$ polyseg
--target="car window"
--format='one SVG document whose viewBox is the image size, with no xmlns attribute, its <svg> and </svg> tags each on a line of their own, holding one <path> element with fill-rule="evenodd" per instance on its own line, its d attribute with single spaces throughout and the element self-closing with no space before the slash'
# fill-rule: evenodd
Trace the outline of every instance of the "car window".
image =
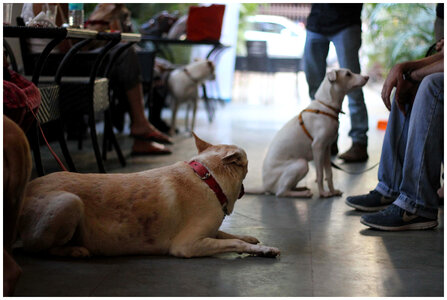
<svg viewBox="0 0 447 300">
<path fill-rule="evenodd" d="M 254 22 L 253 25 L 253 30 L 258 31 L 272 33 L 281 33 L 282 30 L 285 29 L 285 26 L 276 23 L 266 22 Z"/>
</svg>

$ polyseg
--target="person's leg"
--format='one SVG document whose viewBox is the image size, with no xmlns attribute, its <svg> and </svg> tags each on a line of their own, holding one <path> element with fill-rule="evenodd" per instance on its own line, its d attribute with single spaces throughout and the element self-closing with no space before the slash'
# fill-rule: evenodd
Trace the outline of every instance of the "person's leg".
<svg viewBox="0 0 447 300">
<path fill-rule="evenodd" d="M 353 145 L 359 145 L 361 149 L 355 149 L 352 161 L 363 161 L 367 159 L 366 147 L 367 145 L 368 117 L 362 89 L 360 88 L 348 93 L 349 106 L 351 122 L 351 129 L 348 135 L 352 138 Z M 359 52 L 361 44 L 361 27 L 356 25 L 347 28 L 330 37 L 335 46 L 340 67 L 349 69 L 355 73 L 360 73 Z M 348 156 L 345 160 L 351 161 Z M 342 154 L 340 158 L 344 159 Z"/>
<path fill-rule="evenodd" d="M 324 78 L 326 73 L 326 59 L 328 54 L 329 46 L 329 40 L 323 35 L 309 31 L 306 31 L 306 39 L 304 52 L 303 59 L 303 64 L 304 70 L 309 88 L 309 95 L 312 100 L 314 100 L 314 96 L 317 90 Z"/>
<path fill-rule="evenodd" d="M 375 189 L 368 194 L 347 197 L 346 204 L 359 210 L 368 212 L 379 211 L 389 206 L 396 199 L 399 194 L 399 187 L 402 181 L 402 171 L 408 133 L 409 118 L 404 116 L 400 111 L 393 100 L 383 143 L 378 173 L 378 184 Z"/>
<path fill-rule="evenodd" d="M 414 102 L 409 124 L 408 135 L 408 139 L 403 166 L 403 175 L 402 182 L 400 186 L 400 194 L 394 204 L 411 213 L 435 220 L 437 217 L 439 201 L 437 191 L 440 186 L 440 170 L 443 159 L 443 116 L 444 106 L 443 87 L 444 77 L 443 73 L 437 73 L 428 76 L 423 80 L 419 88 Z"/>
<path fill-rule="evenodd" d="M 438 200 L 437 190 L 440 185 L 440 167 L 443 160 L 443 88 L 444 76 L 442 72 L 426 76 L 420 85 L 414 101 L 411 113 L 408 117 L 408 133 L 406 141 L 405 154 L 402 161 L 402 179 L 399 189 L 400 193 L 397 199 L 386 209 L 374 214 L 362 216 L 361 222 L 366 225 L 377 229 L 386 230 L 428 229 L 437 226 Z"/>
<path fill-rule="evenodd" d="M 144 98 L 141 80 L 141 72 L 139 64 L 138 56 L 133 48 L 128 48 L 120 55 L 114 64 L 111 74 L 111 84 L 117 86 L 125 92 L 129 107 L 129 111 L 131 122 L 130 131 L 135 140 L 150 141 L 155 141 L 165 143 L 172 143 L 172 140 L 167 136 L 160 132 L 149 122 L 144 113 L 144 105 L 143 100 Z M 135 144 L 142 144 L 135 141 Z"/>
<path fill-rule="evenodd" d="M 130 129 L 131 131 L 131 135 L 142 135 L 155 129 L 148 121 L 144 113 L 143 98 L 144 100 L 142 85 L 141 83 L 137 83 L 130 89 L 126 90 L 126 94 L 129 105 L 129 113 L 131 121 Z"/>
<path fill-rule="evenodd" d="M 378 184 L 375 189 L 377 191 L 384 196 L 396 198 L 399 194 L 399 188 L 403 177 L 402 173 L 408 137 L 408 131 L 411 112 L 405 117 L 398 107 L 395 101 L 392 101 L 392 107 L 389 115 L 388 122 L 383 142 L 378 174 Z"/>
</svg>

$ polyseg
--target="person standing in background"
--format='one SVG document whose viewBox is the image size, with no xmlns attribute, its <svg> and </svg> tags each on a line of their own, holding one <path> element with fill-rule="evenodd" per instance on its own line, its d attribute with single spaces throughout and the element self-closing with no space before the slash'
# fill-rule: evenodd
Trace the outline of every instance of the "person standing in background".
<svg viewBox="0 0 447 300">
<path fill-rule="evenodd" d="M 334 43 L 340 67 L 349 69 L 355 73 L 360 73 L 359 52 L 361 44 L 361 13 L 363 4 L 312 4 L 311 12 L 307 20 L 307 34 L 304 53 L 304 70 L 309 87 L 309 95 L 313 101 L 316 92 L 326 73 L 326 60 L 328 53 L 330 41 Z M 358 89 L 348 94 L 351 123 L 351 128 L 349 135 L 353 141 L 350 150 L 338 156 L 346 162 L 363 162 L 368 159 L 367 146 L 368 117 L 362 89 Z M 331 150 L 333 156 L 339 152 L 336 141 Z"/>
</svg>

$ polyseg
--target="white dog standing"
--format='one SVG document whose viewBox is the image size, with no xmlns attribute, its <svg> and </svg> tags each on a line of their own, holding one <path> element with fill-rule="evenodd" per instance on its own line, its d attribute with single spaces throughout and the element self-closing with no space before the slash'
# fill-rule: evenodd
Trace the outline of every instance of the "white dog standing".
<svg viewBox="0 0 447 300">
<path fill-rule="evenodd" d="M 263 184 L 264 192 L 272 193 L 277 196 L 288 197 L 312 197 L 311 191 L 307 188 L 296 189 L 297 184 L 308 172 L 308 162 L 314 159 L 316 169 L 317 181 L 320 197 L 341 196 L 341 191 L 334 189 L 332 177 L 330 146 L 336 139 L 339 126 L 338 115 L 341 111 L 342 102 L 346 94 L 356 88 L 364 86 L 369 78 L 352 72 L 346 69 L 340 69 L 328 72 L 315 95 L 315 100 L 297 116 L 284 125 L 276 135 L 272 141 L 263 164 Z M 326 178 L 329 191 L 325 190 L 323 184 L 323 171 Z"/>
<path fill-rule="evenodd" d="M 168 89 L 171 102 L 172 114 L 170 136 L 174 135 L 176 126 L 176 116 L 179 104 L 187 102 L 192 102 L 193 106 L 193 111 L 191 127 L 190 128 L 191 132 L 194 131 L 195 118 L 196 114 L 198 99 L 198 87 L 206 80 L 211 80 L 215 79 L 214 71 L 215 67 L 213 62 L 208 60 L 198 60 L 184 67 L 178 68 L 172 71 L 168 80 Z M 187 116 L 186 120 L 188 120 L 188 111 Z"/>
</svg>

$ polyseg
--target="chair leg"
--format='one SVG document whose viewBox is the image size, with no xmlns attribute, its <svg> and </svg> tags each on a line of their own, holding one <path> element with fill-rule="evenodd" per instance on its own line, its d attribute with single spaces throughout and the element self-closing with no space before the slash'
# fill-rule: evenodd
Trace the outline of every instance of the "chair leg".
<svg viewBox="0 0 447 300">
<path fill-rule="evenodd" d="M 98 169 L 100 173 L 106 173 L 102 159 L 101 154 L 98 143 L 97 135 L 96 131 L 94 115 L 93 108 L 92 109 L 89 113 L 88 120 L 92 142 L 92 144 L 94 151 L 98 167 Z"/>
<path fill-rule="evenodd" d="M 45 175 L 45 173 L 43 167 L 41 158 L 39 141 L 38 134 L 38 129 L 36 123 L 34 122 L 28 133 L 28 138 L 30 142 L 33 153 L 35 163 L 36 171 L 39 177 Z"/>
<path fill-rule="evenodd" d="M 126 161 L 122 152 L 119 144 L 114 133 L 112 123 L 111 117 L 111 113 L 110 109 L 109 109 L 104 112 L 105 114 L 105 122 L 104 139 L 111 142 L 113 145 L 117 154 L 118 158 L 120 162 L 123 167 L 126 166 Z M 105 145 L 109 144 L 106 141 Z M 107 149 L 103 149 L 106 151 L 107 153 Z"/>
<path fill-rule="evenodd" d="M 104 124 L 104 128 L 103 133 L 104 131 L 103 140 L 102 157 L 102 158 L 105 162 L 107 160 L 107 156 L 109 140 L 108 131 L 109 131 L 108 128 L 109 125 L 107 120 L 105 117 Z M 104 114 L 105 116 L 105 113 Z"/>
<path fill-rule="evenodd" d="M 66 162 L 70 171 L 73 172 L 77 172 L 77 171 L 72 158 L 69 152 L 67 144 L 65 138 L 63 128 L 63 124 L 60 120 L 57 122 L 58 132 L 58 138 L 61 149 Z"/>
</svg>

